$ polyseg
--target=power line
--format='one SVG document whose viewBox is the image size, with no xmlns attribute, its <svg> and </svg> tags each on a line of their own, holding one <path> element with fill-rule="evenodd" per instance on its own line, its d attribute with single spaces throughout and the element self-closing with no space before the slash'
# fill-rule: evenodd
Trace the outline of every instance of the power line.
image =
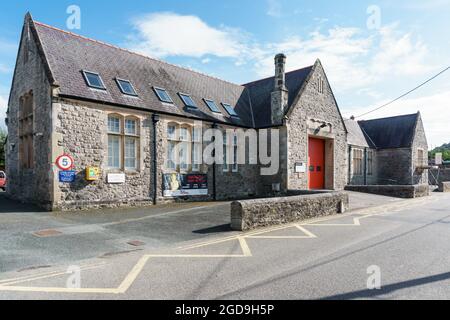
<svg viewBox="0 0 450 320">
<path fill-rule="evenodd" d="M 411 90 L 405 93 L 391 101 L 383 105 L 372 110 L 362 114 L 354 118 L 359 118 L 368 114 L 372 113 L 389 105 L 401 99 L 406 96 L 415 91 L 423 86 L 436 78 L 450 69 L 450 66 L 449 66 L 437 74 L 427 80 Z"/>
</svg>

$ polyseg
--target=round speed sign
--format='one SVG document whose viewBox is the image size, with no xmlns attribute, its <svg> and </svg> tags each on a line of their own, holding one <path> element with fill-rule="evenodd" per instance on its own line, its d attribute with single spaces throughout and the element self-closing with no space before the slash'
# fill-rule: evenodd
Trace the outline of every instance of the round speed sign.
<svg viewBox="0 0 450 320">
<path fill-rule="evenodd" d="M 65 170 L 70 170 L 73 166 L 74 165 L 74 161 L 72 157 L 68 155 L 60 155 L 56 160 L 56 165 L 62 170 L 67 171 Z"/>
</svg>

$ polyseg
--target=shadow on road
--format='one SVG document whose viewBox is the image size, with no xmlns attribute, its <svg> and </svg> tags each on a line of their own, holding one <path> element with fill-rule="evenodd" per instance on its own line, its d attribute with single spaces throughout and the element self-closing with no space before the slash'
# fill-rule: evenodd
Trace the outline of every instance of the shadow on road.
<svg viewBox="0 0 450 320">
<path fill-rule="evenodd" d="M 353 299 L 374 298 L 379 296 L 388 294 L 402 289 L 409 288 L 442 281 L 450 279 L 450 272 L 446 272 L 448 273 L 444 273 L 421 278 L 405 281 L 384 286 L 378 290 L 363 290 L 345 293 L 324 298 L 321 300 L 346 300 Z"/>
<path fill-rule="evenodd" d="M 46 211 L 34 205 L 28 204 L 24 204 L 14 200 L 8 199 L 5 192 L 0 192 L 0 214 L 4 213 L 31 212 L 46 212 Z"/>
<path fill-rule="evenodd" d="M 193 233 L 200 234 L 222 233 L 233 231 L 230 224 L 222 224 L 224 225 L 220 225 L 203 229 L 198 230 L 194 230 Z"/>
</svg>

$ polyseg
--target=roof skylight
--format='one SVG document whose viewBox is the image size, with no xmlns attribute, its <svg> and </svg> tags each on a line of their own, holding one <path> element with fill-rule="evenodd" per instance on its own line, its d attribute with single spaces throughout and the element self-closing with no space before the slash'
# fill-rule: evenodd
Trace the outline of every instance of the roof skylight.
<svg viewBox="0 0 450 320">
<path fill-rule="evenodd" d="M 116 81 L 122 93 L 128 95 L 137 96 L 137 94 L 134 88 L 129 80 L 125 80 L 117 78 L 116 77 Z"/>
<path fill-rule="evenodd" d="M 206 104 L 212 112 L 219 113 L 221 113 L 217 106 L 213 100 L 205 99 L 204 100 Z"/>
<path fill-rule="evenodd" d="M 99 89 L 106 90 L 106 89 L 102 80 L 99 74 L 97 73 L 86 71 L 83 70 L 82 72 L 86 82 L 88 86 L 94 88 Z"/>
<path fill-rule="evenodd" d="M 187 107 L 196 108 L 197 108 L 196 104 L 190 96 L 186 94 L 179 93 L 179 95 Z"/>
<path fill-rule="evenodd" d="M 159 99 L 163 102 L 169 103 L 173 103 L 173 101 L 165 89 L 155 87 L 153 88 Z"/>
<path fill-rule="evenodd" d="M 222 104 L 225 109 L 230 115 L 234 117 L 238 117 L 238 115 L 235 111 L 234 109 L 230 104 L 222 103 Z"/>
</svg>

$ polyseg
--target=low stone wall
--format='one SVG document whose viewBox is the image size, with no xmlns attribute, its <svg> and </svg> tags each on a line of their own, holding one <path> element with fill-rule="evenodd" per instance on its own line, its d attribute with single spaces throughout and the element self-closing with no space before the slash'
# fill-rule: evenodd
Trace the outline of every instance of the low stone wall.
<svg viewBox="0 0 450 320">
<path fill-rule="evenodd" d="M 439 192 L 450 192 L 450 181 L 446 182 L 440 182 L 439 185 Z"/>
<path fill-rule="evenodd" d="M 283 197 L 236 201 L 231 204 L 231 226 L 233 230 L 243 231 L 257 228 L 294 222 L 316 217 L 331 215 L 344 212 L 348 209 L 349 203 L 348 193 L 343 192 L 329 192 L 327 193 L 317 193 Z"/>
<path fill-rule="evenodd" d="M 344 190 L 366 193 L 382 195 L 395 197 L 402 198 L 414 198 L 428 196 L 429 194 L 429 186 L 425 184 L 419 185 L 376 185 L 346 186 Z"/>
</svg>

